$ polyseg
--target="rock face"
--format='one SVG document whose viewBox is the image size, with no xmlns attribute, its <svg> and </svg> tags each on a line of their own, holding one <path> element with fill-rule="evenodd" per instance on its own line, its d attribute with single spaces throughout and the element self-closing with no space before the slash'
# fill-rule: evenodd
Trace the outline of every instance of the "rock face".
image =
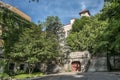
<svg viewBox="0 0 120 80">
<path fill-rule="evenodd" d="M 81 72 L 87 72 L 85 71 L 90 72 L 104 71 L 108 71 L 107 66 L 107 58 L 105 57 L 95 57 L 91 58 L 91 56 L 89 52 L 88 51 L 84 51 L 82 52 L 73 52 L 69 54 L 67 60 L 66 58 L 66 63 L 64 65 L 64 70 L 67 71 L 76 71 L 72 69 L 72 63 L 75 62 L 76 62 L 76 66 L 77 64 L 79 67 L 79 63 L 78 65 L 77 62 L 80 62 L 80 66 L 79 68 L 81 68 L 77 70 Z"/>
<path fill-rule="evenodd" d="M 111 56 L 110 58 L 110 62 L 111 68 L 116 70 L 120 70 L 120 56 L 119 55 L 117 56 Z"/>
<path fill-rule="evenodd" d="M 95 57 L 90 60 L 90 65 L 88 71 L 89 72 L 102 71 L 107 71 L 107 58 L 105 57 Z"/>
<path fill-rule="evenodd" d="M 85 72 L 87 69 L 88 64 L 89 66 L 90 59 L 90 55 L 88 51 L 85 51 L 81 52 L 72 52 L 69 54 L 67 59 L 65 59 L 64 68 L 63 66 L 64 71 L 76 71 Z M 74 63 L 74 64 L 73 65 L 73 63 Z"/>
</svg>

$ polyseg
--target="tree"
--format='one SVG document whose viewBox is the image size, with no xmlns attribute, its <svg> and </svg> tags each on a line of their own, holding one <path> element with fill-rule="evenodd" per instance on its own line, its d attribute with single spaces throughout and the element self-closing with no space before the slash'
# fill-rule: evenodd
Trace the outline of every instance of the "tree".
<svg viewBox="0 0 120 80">
<path fill-rule="evenodd" d="M 36 59 L 35 56 L 29 55 L 28 54 L 30 50 L 33 52 L 33 48 L 32 50 L 31 47 L 31 46 L 34 47 L 35 51 L 36 50 L 35 46 L 36 46 L 35 42 L 30 40 L 34 40 L 33 39 L 31 36 L 27 36 L 31 34 L 28 33 L 34 34 L 31 32 L 35 32 L 32 30 L 39 30 L 36 32 L 40 32 L 40 29 L 36 27 L 36 25 L 26 20 L 15 13 L 14 13 L 9 10 L 5 8 L 1 7 L 0 18 L 0 23 L 2 23 L 2 31 L 3 33 L 2 38 L 4 41 L 3 52 L 3 56 L 4 58 L 8 64 L 12 62 L 18 62 L 16 63 L 24 62 L 22 63 L 29 62 L 33 62 L 37 61 L 37 57 Z M 32 58 L 27 58 L 29 59 L 24 58 L 26 57 L 27 54 L 27 57 L 32 56 Z M 30 44 L 26 45 L 27 43 L 31 43 Z M 10 71 L 6 72 L 9 73 L 10 73 Z M 23 41 L 24 39 L 25 41 L 25 42 Z M 27 53 L 24 52 L 26 51 Z M 34 54 L 35 52 L 34 50 Z M 23 36 L 24 35 L 26 36 Z M 32 43 L 33 42 L 33 45 Z M 25 61 L 26 60 L 28 61 Z"/>
<path fill-rule="evenodd" d="M 81 22 L 78 22 L 76 24 L 77 24 L 75 27 L 76 29 L 74 31 L 73 30 L 69 37 L 68 37 L 68 43 L 69 44 L 72 50 L 86 50 L 86 49 L 92 52 L 92 53 L 97 53 L 98 56 L 100 53 L 105 53 L 105 56 L 107 54 L 107 63 L 108 63 L 108 69 L 110 70 L 111 69 L 110 58 L 111 58 L 111 56 L 114 57 L 114 66 L 119 63 L 115 63 L 115 61 L 117 61 L 118 60 L 119 61 L 119 59 L 115 59 L 115 56 L 119 56 L 120 55 L 120 19 L 119 18 L 120 17 L 120 11 L 119 11 L 119 8 L 120 8 L 120 1 L 119 0 L 109 0 L 109 1 L 107 0 L 107 2 L 105 3 L 105 7 L 103 9 L 101 13 L 93 18 L 90 17 L 90 18 L 88 18 L 88 22 L 83 21 L 84 25 L 81 25 L 81 27 L 79 28 L 80 25 L 79 24 L 82 23 L 82 19 Z M 73 29 L 74 29 L 74 26 L 73 26 Z M 79 26 L 77 26 L 78 24 Z M 91 20 L 91 19 L 93 19 Z M 89 22 L 89 21 L 91 21 Z M 81 28 L 81 27 L 83 27 Z M 79 30 L 77 31 L 77 30 Z M 115 68 L 115 67 L 114 68 Z"/>
<path fill-rule="evenodd" d="M 79 49 L 83 50 L 87 48 L 87 46 L 89 50 L 90 47 L 95 49 L 93 50 L 96 52 L 105 52 L 107 51 L 111 53 L 111 51 L 114 52 L 118 53 L 120 52 L 119 49 L 120 49 L 119 44 L 119 28 L 120 30 L 119 26 L 120 20 L 119 18 L 120 14 L 119 16 L 120 12 L 119 9 L 120 7 L 119 0 L 107 0 L 107 2 L 105 2 L 105 6 L 100 14 L 95 16 L 94 18 L 89 17 L 87 18 L 84 17 L 80 19 L 77 19 L 73 25 L 73 28 L 71 33 L 69 37 L 68 38 L 68 44 L 72 46 L 70 47 L 76 50 L 81 50 Z M 101 35 L 100 31 L 103 31 L 101 32 L 105 34 L 102 34 Z M 96 38 L 94 37 L 97 36 Z M 93 43 L 94 41 L 94 45 Z M 91 20 L 92 19 L 94 20 Z"/>
<path fill-rule="evenodd" d="M 45 19 L 47 20 L 44 22 L 45 29 L 46 28 L 44 32 L 45 32 L 47 40 L 51 41 L 48 43 L 51 45 L 54 57 L 54 59 L 53 57 L 54 61 L 59 62 L 59 59 L 64 58 L 60 56 L 63 56 L 63 52 L 64 54 L 63 50 L 63 46 L 60 45 L 64 42 L 64 34 L 62 24 L 59 18 L 60 17 L 54 16 L 49 16 Z M 55 57 L 56 55 L 56 59 Z"/>
<path fill-rule="evenodd" d="M 82 17 L 81 19 L 76 19 L 74 23 L 72 28 L 72 32 L 78 32 L 83 29 L 85 24 L 89 22 L 89 17 L 84 17 L 86 16 Z"/>
<path fill-rule="evenodd" d="M 13 48 L 11 52 L 12 55 L 11 56 L 14 61 L 21 62 L 21 61 L 25 63 L 28 63 L 29 67 L 28 66 L 29 72 L 30 73 L 33 71 L 35 64 L 36 63 L 40 61 L 39 57 L 38 59 L 37 56 L 39 53 L 40 55 L 41 45 L 40 36 L 41 32 L 39 28 L 40 27 L 32 26 L 28 28 L 25 28 L 24 30 L 19 37 L 19 38 L 18 42 L 15 43 Z M 31 65 L 32 67 L 32 68 L 30 67 Z"/>
<path fill-rule="evenodd" d="M 120 65 L 119 62 L 116 62 L 120 60 L 119 59 L 115 59 L 116 55 L 117 57 L 120 56 L 120 42 L 119 44 L 120 40 L 120 18 L 119 20 L 120 14 L 120 10 L 119 12 L 120 5 L 120 1 L 118 0 L 106 0 L 105 5 L 101 13 L 102 13 L 100 18 L 98 19 L 103 20 L 107 20 L 108 22 L 107 28 L 106 29 L 103 35 L 101 35 L 101 39 L 99 39 L 100 44 L 101 43 L 105 42 L 106 43 L 98 47 L 98 49 L 102 47 L 104 48 L 104 51 L 108 51 L 105 53 L 107 53 L 107 57 L 108 69 L 111 70 L 113 68 L 114 69 L 119 66 L 118 65 Z M 112 56 L 114 58 L 113 61 L 114 67 L 111 67 L 110 60 Z M 117 64 L 117 66 L 115 65 Z"/>
<path fill-rule="evenodd" d="M 108 24 L 109 22 L 108 28 L 106 30 L 105 34 L 108 34 L 103 36 L 107 37 L 106 38 L 106 41 L 110 42 L 109 43 L 109 51 L 114 51 L 118 53 L 120 53 L 120 49 L 119 51 L 120 47 L 119 45 L 120 45 L 119 41 L 120 41 L 119 37 L 120 39 L 120 32 L 119 34 L 120 28 L 119 24 L 120 26 L 120 18 L 119 20 L 120 14 L 120 10 L 119 12 L 120 5 L 119 0 L 111 0 L 108 5 L 107 3 L 102 12 L 101 20 L 103 15 L 104 16 L 103 19 L 108 19 Z"/>
<path fill-rule="evenodd" d="M 29 73 L 32 73 L 35 67 L 36 63 L 45 62 L 50 62 L 52 60 L 57 59 L 57 56 L 58 58 L 60 52 L 59 49 L 59 42 L 58 38 L 59 28 L 57 27 L 61 27 L 61 23 L 59 21 L 58 17 L 56 17 L 52 18 L 53 22 L 51 22 L 48 24 L 46 24 L 47 28 L 46 28 L 47 30 L 46 31 L 42 31 L 41 28 L 43 25 L 41 24 L 38 26 L 31 22 L 27 21 L 18 15 L 5 8 L 1 8 L 0 15 L 0 23 L 2 23 L 2 27 L 3 33 L 2 37 L 4 41 L 4 54 L 3 52 L 4 57 L 7 61 L 9 64 L 9 62 L 13 62 L 18 63 L 18 64 L 22 62 L 26 64 L 29 64 L 27 65 L 32 67 L 28 67 Z M 50 27 L 52 28 L 49 28 Z"/>
<path fill-rule="evenodd" d="M 62 27 L 62 25 L 60 21 L 59 17 L 55 16 L 48 16 L 46 19 L 45 23 L 46 31 L 54 34 L 57 36 L 58 36 L 58 33 Z"/>
<path fill-rule="evenodd" d="M 80 31 L 76 31 L 72 32 L 71 33 L 68 37 L 67 40 L 69 47 L 70 45 L 71 50 L 76 51 L 83 50 L 87 50 L 93 53 L 95 53 L 95 48 L 97 47 L 98 41 L 99 36 L 103 34 L 104 30 L 106 29 L 106 25 L 107 25 L 106 21 L 99 21 L 97 17 L 88 17 L 88 19 L 87 17 L 85 21 L 83 17 L 80 21 L 79 19 L 79 22 L 77 23 L 82 24 L 78 26 L 76 25 L 75 27 L 79 28 L 79 27 L 80 26 L 82 26 L 82 28 L 80 27 L 80 29 L 77 29 Z M 74 28 L 74 24 L 73 25 L 73 30 Z"/>
</svg>

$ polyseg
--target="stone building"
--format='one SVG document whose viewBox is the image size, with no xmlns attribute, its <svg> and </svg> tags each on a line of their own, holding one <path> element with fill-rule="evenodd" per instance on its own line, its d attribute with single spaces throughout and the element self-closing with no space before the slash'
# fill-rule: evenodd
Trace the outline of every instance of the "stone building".
<svg viewBox="0 0 120 80">
<path fill-rule="evenodd" d="M 8 9 L 12 12 L 16 13 L 17 14 L 24 19 L 28 21 L 31 21 L 31 18 L 27 15 L 15 7 L 12 6 L 8 4 L 6 4 L 1 1 L 0 2 L 0 6 L 1 10 L 3 6 L 4 7 Z M 3 49 L 2 49 L 4 45 L 4 42 L 2 38 L 2 28 L 3 24 L 4 23 L 0 22 L 0 73 L 3 73 L 4 71 L 4 62 L 3 58 L 4 60 L 3 53 Z M 14 63 L 10 63 L 9 66 L 14 66 L 15 64 Z M 25 64 L 21 64 L 20 67 L 20 69 L 23 69 L 23 65 Z M 10 67 L 12 69 L 15 67 Z"/>
<path fill-rule="evenodd" d="M 27 15 L 18 9 L 8 4 L 6 4 L 1 1 L 0 2 L 0 7 L 4 7 L 8 9 L 17 14 L 23 18 L 29 21 L 31 21 L 31 18 Z M 2 49 L 4 41 L 3 40 L 1 36 L 2 36 L 2 23 L 0 23 L 0 57 L 2 54 Z"/>
<path fill-rule="evenodd" d="M 4 7 L 8 9 L 17 14 L 23 18 L 29 21 L 31 21 L 31 18 L 27 15 L 18 9 L 8 4 L 6 4 L 1 1 L 0 2 L 0 7 Z M 2 23 L 0 23 L 0 56 L 2 53 L 2 49 L 4 41 L 3 40 L 1 36 L 2 36 Z"/>
<path fill-rule="evenodd" d="M 78 71 L 83 72 L 87 71 L 90 59 L 91 59 L 90 53 L 87 51 L 77 51 L 79 52 L 75 51 L 77 52 L 72 52 L 69 54 L 67 59 L 65 59 L 64 70 L 66 71 L 70 71 L 74 72 Z"/>
<path fill-rule="evenodd" d="M 4 7 L 10 10 L 15 13 L 16 13 L 25 19 L 29 21 L 31 21 L 31 17 L 30 17 L 26 14 L 15 7 L 12 6 L 8 4 L 4 3 L 1 1 L 0 2 L 0 7 Z"/>
</svg>

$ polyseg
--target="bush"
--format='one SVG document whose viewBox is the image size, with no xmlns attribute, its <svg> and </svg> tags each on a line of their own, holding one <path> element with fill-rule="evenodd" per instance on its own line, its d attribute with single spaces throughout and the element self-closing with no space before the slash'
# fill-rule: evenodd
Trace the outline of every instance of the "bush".
<svg viewBox="0 0 120 80">
<path fill-rule="evenodd" d="M 9 77 L 9 75 L 5 73 L 0 73 L 0 79 L 5 79 Z"/>
<path fill-rule="evenodd" d="M 15 72 L 13 70 L 9 70 L 8 75 L 10 76 L 14 76 L 15 74 Z"/>
<path fill-rule="evenodd" d="M 16 72 L 16 76 L 18 74 L 24 74 L 26 72 L 23 70 L 19 70 Z"/>
<path fill-rule="evenodd" d="M 13 76 L 15 79 L 19 79 L 30 78 L 38 77 L 44 75 L 44 74 L 39 72 L 39 73 L 27 74 L 21 74 Z"/>
</svg>

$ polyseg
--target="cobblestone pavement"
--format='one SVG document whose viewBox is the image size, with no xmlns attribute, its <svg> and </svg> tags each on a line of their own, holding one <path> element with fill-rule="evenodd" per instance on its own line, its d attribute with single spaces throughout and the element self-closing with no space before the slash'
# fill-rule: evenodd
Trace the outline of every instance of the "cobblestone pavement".
<svg viewBox="0 0 120 80">
<path fill-rule="evenodd" d="M 105 72 L 91 72 L 87 73 L 64 73 L 52 75 L 45 76 L 40 78 L 30 79 L 33 80 L 120 80 L 120 75 L 117 75 L 113 73 Z"/>
</svg>

